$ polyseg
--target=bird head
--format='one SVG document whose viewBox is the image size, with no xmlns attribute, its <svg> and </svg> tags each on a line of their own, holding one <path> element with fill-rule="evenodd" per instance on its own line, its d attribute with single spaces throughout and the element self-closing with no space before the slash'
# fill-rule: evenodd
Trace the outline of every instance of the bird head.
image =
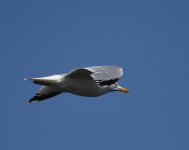
<svg viewBox="0 0 189 150">
<path fill-rule="evenodd" d="M 122 87 L 116 83 L 115 83 L 110 86 L 114 89 L 113 90 L 118 91 L 125 92 L 123 93 L 128 93 L 128 89 L 123 87 Z"/>
</svg>

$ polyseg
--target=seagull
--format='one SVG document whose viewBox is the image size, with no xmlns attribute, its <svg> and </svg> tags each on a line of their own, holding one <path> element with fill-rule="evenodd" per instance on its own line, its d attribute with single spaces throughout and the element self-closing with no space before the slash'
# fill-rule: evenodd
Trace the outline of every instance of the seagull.
<svg viewBox="0 0 189 150">
<path fill-rule="evenodd" d="M 39 85 L 43 85 L 41 87 L 36 93 L 28 102 L 36 102 L 48 99 L 49 98 L 53 97 L 63 92 L 68 92 L 77 95 L 81 96 L 94 97 L 102 95 L 110 92 L 117 91 L 128 93 L 128 89 L 122 87 L 117 84 L 117 82 L 121 77 L 123 74 L 123 70 L 121 67 L 115 66 L 93 66 L 91 67 L 81 68 L 75 69 L 67 73 L 66 73 L 44 77 L 34 78 L 26 78 L 23 80 L 29 80 L 34 81 L 32 82 Z"/>
</svg>

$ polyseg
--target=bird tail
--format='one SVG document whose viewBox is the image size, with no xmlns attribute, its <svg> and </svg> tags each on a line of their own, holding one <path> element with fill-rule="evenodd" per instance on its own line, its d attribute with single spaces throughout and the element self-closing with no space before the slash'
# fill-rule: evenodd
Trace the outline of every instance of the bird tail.
<svg viewBox="0 0 189 150">
<path fill-rule="evenodd" d="M 41 85 L 46 85 L 47 86 L 55 84 L 59 82 L 60 82 L 61 78 L 59 75 L 55 75 L 51 76 L 38 78 L 26 78 L 23 80 L 29 80 L 33 81 L 33 83 Z"/>
</svg>

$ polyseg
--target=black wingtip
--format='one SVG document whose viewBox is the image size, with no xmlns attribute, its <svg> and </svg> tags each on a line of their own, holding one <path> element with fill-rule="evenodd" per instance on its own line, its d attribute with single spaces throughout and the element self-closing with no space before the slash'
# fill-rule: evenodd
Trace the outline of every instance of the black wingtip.
<svg viewBox="0 0 189 150">
<path fill-rule="evenodd" d="M 28 100 L 28 103 L 38 102 L 40 101 L 35 99 L 32 99 Z"/>
<path fill-rule="evenodd" d="M 32 103 L 33 100 L 31 99 L 27 101 L 29 102 L 27 103 Z"/>
</svg>

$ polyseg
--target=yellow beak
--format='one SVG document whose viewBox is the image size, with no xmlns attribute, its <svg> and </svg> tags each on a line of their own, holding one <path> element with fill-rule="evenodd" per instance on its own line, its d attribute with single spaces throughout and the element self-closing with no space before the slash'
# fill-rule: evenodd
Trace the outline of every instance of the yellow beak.
<svg viewBox="0 0 189 150">
<path fill-rule="evenodd" d="M 127 88 L 119 87 L 118 89 L 122 92 L 128 93 L 128 89 Z"/>
</svg>

